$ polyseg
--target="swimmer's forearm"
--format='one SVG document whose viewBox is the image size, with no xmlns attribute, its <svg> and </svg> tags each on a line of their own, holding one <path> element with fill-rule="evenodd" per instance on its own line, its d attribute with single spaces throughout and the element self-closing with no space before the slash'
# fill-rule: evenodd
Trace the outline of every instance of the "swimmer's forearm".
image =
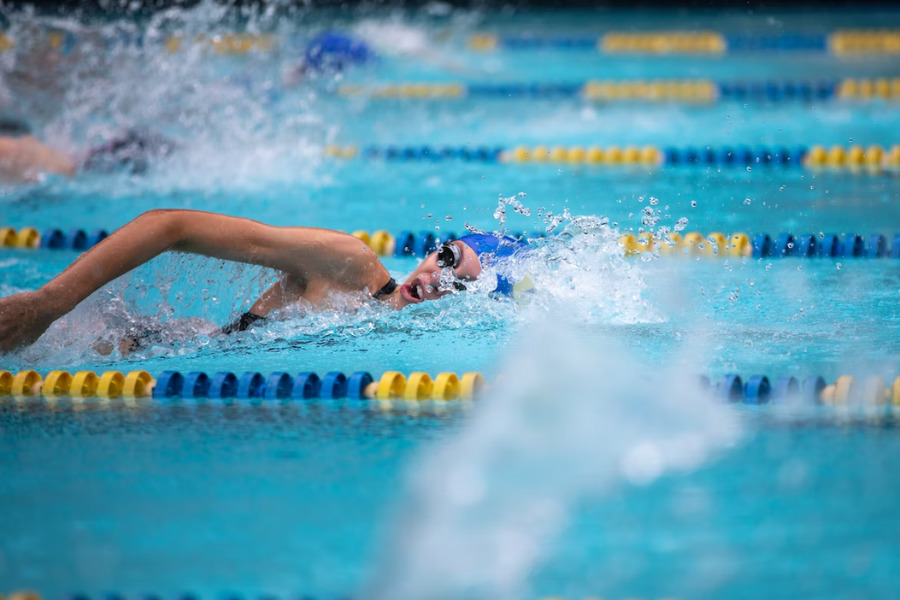
<svg viewBox="0 0 900 600">
<path fill-rule="evenodd" d="M 62 273 L 40 289 L 51 307 L 60 315 L 64 314 L 101 287 L 168 250 L 177 250 L 201 254 L 221 259 L 273 266 L 266 252 L 260 248 L 257 239 L 263 237 L 258 229 L 268 227 L 253 221 L 209 213 L 179 210 L 154 210 L 141 215 L 86 252 Z"/>
<path fill-rule="evenodd" d="M 65 314 L 96 290 L 118 277 L 143 264 L 167 249 L 173 244 L 174 221 L 166 211 L 151 211 L 136 218 L 87 251 L 60 274 L 41 288 L 39 292 L 46 296 L 46 302 L 60 315 Z"/>
</svg>

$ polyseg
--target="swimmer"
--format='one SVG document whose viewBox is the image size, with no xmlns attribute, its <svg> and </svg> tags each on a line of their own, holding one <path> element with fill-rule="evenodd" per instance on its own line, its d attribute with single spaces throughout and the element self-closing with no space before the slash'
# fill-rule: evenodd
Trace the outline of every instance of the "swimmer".
<svg viewBox="0 0 900 600">
<path fill-rule="evenodd" d="M 492 260 L 510 257 L 526 245 L 522 242 L 485 234 L 472 234 L 442 245 L 424 259 L 402 284 L 398 285 L 373 251 L 361 240 L 351 235 L 327 229 L 272 226 L 246 219 L 213 213 L 185 210 L 154 210 L 142 214 L 87 251 L 59 275 L 35 291 L 20 293 L 0 299 L 0 352 L 8 352 L 33 343 L 55 321 L 72 310 L 82 301 L 104 285 L 166 251 L 178 251 L 271 268 L 281 272 L 278 281 L 262 294 L 236 322 L 223 329 L 224 333 L 243 330 L 268 316 L 271 312 L 301 300 L 326 308 L 332 293 L 364 293 L 394 309 L 437 299 L 466 289 L 465 282 L 475 281 Z M 507 293 L 511 283 L 498 277 L 498 294 Z"/>
<path fill-rule="evenodd" d="M 4 121 L 0 119 L 0 181 L 15 183 L 32 183 L 38 181 L 42 175 L 51 174 L 73 177 L 81 172 L 109 173 L 115 171 L 123 171 L 133 174 L 143 174 L 148 168 L 152 160 L 167 157 L 176 149 L 176 144 L 163 136 L 137 128 L 128 129 L 114 137 L 111 141 L 91 148 L 79 156 L 74 156 L 56 149 L 31 136 L 27 125 L 11 121 L 4 125 Z"/>
<path fill-rule="evenodd" d="M 458 72 L 463 70 L 460 64 L 445 59 L 436 54 L 431 48 L 428 40 L 421 31 L 396 24 L 380 25 L 375 22 L 369 22 L 352 34 L 337 30 L 326 30 L 313 37 L 307 44 L 301 59 L 283 70 L 281 74 L 282 85 L 289 87 L 297 85 L 309 76 L 332 75 L 341 73 L 354 66 L 365 66 L 374 63 L 380 55 L 392 55 L 425 60 L 439 67 Z"/>
<path fill-rule="evenodd" d="M 307 76 L 342 72 L 349 67 L 362 65 L 373 62 L 376 55 L 365 41 L 337 30 L 327 30 L 312 38 L 307 44 L 302 57 L 297 63 L 286 68 L 282 73 L 282 84 L 286 86 L 297 85 Z"/>
</svg>

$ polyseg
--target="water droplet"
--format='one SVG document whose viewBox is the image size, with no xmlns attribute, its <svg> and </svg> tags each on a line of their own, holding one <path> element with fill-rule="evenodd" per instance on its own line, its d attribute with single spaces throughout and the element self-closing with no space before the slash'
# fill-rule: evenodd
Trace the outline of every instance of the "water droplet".
<svg viewBox="0 0 900 600">
<path fill-rule="evenodd" d="M 780 185 L 779 191 L 783 191 L 785 190 L 785 186 L 783 184 L 781 187 Z"/>
<path fill-rule="evenodd" d="M 650 199 L 650 204 L 654 206 L 658 204 L 659 202 L 660 201 L 656 198 L 652 197 Z"/>
<path fill-rule="evenodd" d="M 523 198 L 526 197 L 527 194 L 524 192 L 520 192 L 517 194 L 519 198 Z"/>
<path fill-rule="evenodd" d="M 698 206 L 697 205 L 697 201 L 693 200 L 691 202 L 691 206 L 694 207 Z"/>
<path fill-rule="evenodd" d="M 824 239 L 825 235 L 823 231 L 822 233 L 821 230 L 818 234 L 820 238 L 820 239 Z"/>
<path fill-rule="evenodd" d="M 752 168 L 749 166 L 747 166 L 746 169 L 749 173 L 750 172 L 752 171 Z"/>
<path fill-rule="evenodd" d="M 841 270 L 842 266 L 843 265 L 839 262 L 837 263 L 836 264 L 836 268 L 837 270 Z"/>
<path fill-rule="evenodd" d="M 678 219 L 674 227 L 674 229 L 676 232 L 684 230 L 687 226 L 689 222 L 687 218 L 681 217 L 683 218 Z"/>
<path fill-rule="evenodd" d="M 750 205 L 752 201 L 751 200 L 750 198 L 745 198 L 743 202 L 745 206 L 746 205 Z"/>
<path fill-rule="evenodd" d="M 448 215 L 445 218 L 446 221 L 452 221 L 452 216 Z"/>
</svg>

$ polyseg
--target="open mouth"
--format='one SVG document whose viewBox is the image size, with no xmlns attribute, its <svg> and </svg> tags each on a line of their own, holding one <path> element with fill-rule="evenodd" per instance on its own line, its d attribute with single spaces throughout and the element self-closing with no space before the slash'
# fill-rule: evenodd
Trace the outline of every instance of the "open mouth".
<svg viewBox="0 0 900 600">
<path fill-rule="evenodd" d="M 422 302 L 424 299 L 424 287 L 418 278 L 412 282 L 401 286 L 401 293 L 407 301 L 414 303 Z"/>
</svg>

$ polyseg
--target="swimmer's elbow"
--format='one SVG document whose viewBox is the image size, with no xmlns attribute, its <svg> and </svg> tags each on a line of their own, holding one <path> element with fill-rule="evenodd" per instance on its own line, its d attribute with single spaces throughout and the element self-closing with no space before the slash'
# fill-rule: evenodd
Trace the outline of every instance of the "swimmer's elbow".
<svg viewBox="0 0 900 600">
<path fill-rule="evenodd" d="M 139 227 L 140 231 L 164 241 L 166 247 L 175 248 L 187 241 L 187 224 L 186 211 L 174 209 L 154 209 L 145 212 L 135 219 L 134 224 Z"/>
</svg>

